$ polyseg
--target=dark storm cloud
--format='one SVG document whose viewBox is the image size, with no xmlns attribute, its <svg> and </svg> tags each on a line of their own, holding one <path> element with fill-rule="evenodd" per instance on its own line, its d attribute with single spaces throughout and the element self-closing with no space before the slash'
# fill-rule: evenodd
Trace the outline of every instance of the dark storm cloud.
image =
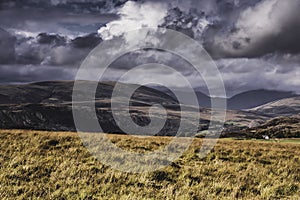
<svg viewBox="0 0 300 200">
<path fill-rule="evenodd" d="M 16 38 L 4 30 L 0 30 L 0 64 L 7 64 L 9 63 L 14 64 L 18 64 L 45 65 L 49 65 L 62 66 L 67 65 L 75 67 L 78 67 L 83 59 L 84 59 L 93 48 L 101 42 L 101 38 L 95 33 L 93 33 L 71 39 L 66 36 L 64 36 L 57 34 L 41 33 L 34 37 L 20 37 Z"/>
<path fill-rule="evenodd" d="M 5 9 L 0 11 L 0 27 L 7 30 L 13 34 L 20 34 L 34 36 L 42 32 L 54 33 L 75 37 L 93 32 L 96 32 L 99 28 L 109 21 L 116 19 L 118 17 L 114 14 L 88 13 L 75 13 L 69 12 L 65 10 L 57 9 L 50 7 L 46 10 L 35 9 L 30 7 L 26 9 L 17 8 L 13 8 Z"/>
<path fill-rule="evenodd" d="M 0 65 L 0 84 L 16 83 L 35 82 L 39 81 L 54 80 L 70 80 L 74 78 L 74 74 L 77 72 L 72 70 L 71 68 L 66 68 L 50 66 L 30 65 Z"/>
<path fill-rule="evenodd" d="M 56 46 L 51 48 L 50 52 L 44 59 L 42 63 L 43 64 L 58 65 L 56 66 L 63 65 L 69 65 L 75 68 L 79 67 L 80 64 L 83 60 L 90 52 L 94 47 L 95 47 L 102 41 L 100 37 L 95 33 L 91 33 L 91 34 L 86 35 L 75 38 L 71 40 L 63 46 Z"/>
<path fill-rule="evenodd" d="M 24 9 L 29 8 L 33 8 L 43 10 L 41 9 L 47 10 L 48 8 L 52 8 L 65 10 L 73 12 L 77 12 L 81 13 L 84 11 L 85 13 L 90 12 L 97 12 L 111 9 L 115 6 L 117 5 L 121 5 L 123 1 L 121 0 L 117 1 L 117 2 L 109 0 L 2 0 L 0 3 L 0 8 L 4 9 L 13 8 L 19 8 Z"/>
<path fill-rule="evenodd" d="M 229 58 L 216 60 L 216 62 L 222 75 L 227 91 L 228 95 L 231 96 L 237 93 L 249 90 L 264 89 L 274 90 L 289 91 L 293 91 L 300 94 L 300 81 L 299 77 L 300 73 L 300 54 L 280 54 L 270 54 L 261 58 Z"/>
<path fill-rule="evenodd" d="M 58 46 L 65 45 L 66 41 L 66 38 L 57 34 L 40 33 L 37 37 L 37 42 L 40 44 L 54 44 Z"/>
<path fill-rule="evenodd" d="M 11 72 L 18 72 L 17 68 L 22 68 L 22 72 L 29 69 L 26 65 L 39 66 L 57 66 L 63 69 L 68 68 L 76 69 L 89 52 L 93 48 L 102 40 L 95 34 L 91 34 L 91 32 L 96 32 L 102 25 L 111 20 L 116 19 L 116 15 L 107 13 L 111 6 L 110 1 L 104 1 L 56 0 L 49 1 L 39 0 L 2 0 L 0 3 L 0 27 L 5 29 L 9 34 L 0 33 L 0 64 L 5 64 L 9 63 L 13 65 Z M 13 73 L 9 73 L 7 79 L 14 79 Z M 1 74 L 5 74 L 7 67 L 1 69 Z M 37 68 L 41 71 L 49 68 Z M 31 79 L 28 75 L 26 79 Z M 34 71 L 30 70 L 31 74 Z M 35 69 L 33 66 L 31 69 Z"/>
<path fill-rule="evenodd" d="M 66 38 L 62 36 L 55 34 L 40 33 L 37 37 L 18 37 L 18 39 L 15 46 L 15 57 L 16 59 L 15 64 L 31 64 L 38 65 L 45 61 L 46 60 L 53 49 L 58 47 L 67 45 L 66 42 Z"/>
<path fill-rule="evenodd" d="M 163 1 L 155 0 L 140 0 L 128 2 L 124 0 L 28 0 L 1 0 L 0 5 L 0 27 L 6 30 L 10 34 L 0 34 L 0 47 L 0 71 L 2 82 L 21 82 L 56 79 L 72 79 L 79 65 L 92 49 L 104 39 L 110 39 L 115 36 L 123 36 L 124 32 L 133 29 L 146 26 L 160 26 L 170 28 L 185 33 L 202 43 L 215 60 L 222 74 L 230 95 L 246 90 L 259 88 L 299 91 L 299 86 L 300 40 L 299 0 L 221 0 L 167 0 Z M 121 58 L 113 63 L 111 72 L 107 76 L 108 80 L 136 65 L 151 62 L 157 62 L 169 65 L 180 70 L 196 86 L 203 84 L 192 72 L 186 69 L 188 65 L 185 61 L 181 60 L 162 52 L 147 51 L 142 53 L 133 53 Z M 143 79 L 152 76 L 177 84 L 175 74 L 159 74 L 151 69 L 147 69 L 138 76 L 129 77 L 130 80 Z M 91 71 L 91 77 L 97 79 L 96 75 Z M 99 35 L 95 34 L 99 30 Z"/>
<path fill-rule="evenodd" d="M 216 25 L 212 25 L 205 35 L 207 35 L 205 45 L 208 51 L 215 57 L 259 57 L 267 54 L 276 52 L 289 53 L 300 53 L 300 17 L 299 13 L 300 7 L 300 0 L 288 0 L 284 1 L 276 0 L 264 0 L 251 7 L 246 8 L 240 12 L 236 22 L 234 22 L 233 26 L 226 29 L 224 27 Z"/>
<path fill-rule="evenodd" d="M 0 28 L 0 64 L 4 64 L 13 63 L 15 58 L 15 44 L 16 38 L 12 35 L 6 31 Z"/>
<path fill-rule="evenodd" d="M 71 41 L 72 46 L 76 48 L 91 48 L 89 49 L 96 47 L 102 40 L 99 36 L 99 35 L 95 33 L 93 33 L 83 36 L 81 36 L 76 38 Z"/>
</svg>

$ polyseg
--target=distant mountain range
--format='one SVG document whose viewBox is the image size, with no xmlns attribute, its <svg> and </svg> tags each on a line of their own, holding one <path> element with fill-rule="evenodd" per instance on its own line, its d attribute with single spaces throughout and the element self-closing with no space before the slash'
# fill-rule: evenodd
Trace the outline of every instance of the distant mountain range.
<svg viewBox="0 0 300 200">
<path fill-rule="evenodd" d="M 280 91 L 260 89 L 261 90 L 255 90 L 243 92 L 239 94 L 237 94 L 232 97 L 226 99 L 227 101 L 227 109 L 233 110 L 237 110 L 250 109 L 267 103 L 286 98 L 295 97 L 300 96 L 292 92 Z M 197 97 L 199 104 L 199 106 L 208 108 L 211 107 L 211 98 L 207 95 L 196 89 L 195 88 L 195 93 Z M 183 103 L 191 105 L 195 104 L 191 101 L 192 94 L 191 94 L 187 92 L 182 89 L 175 89 L 175 92 L 179 95 L 185 98 Z M 166 93 L 174 98 L 176 98 L 173 92 L 172 91 L 164 87 L 153 87 L 156 89 L 162 91 Z"/>
<path fill-rule="evenodd" d="M 43 82 L 20 85 L 4 85 L 0 86 L 0 128 L 11 129 L 28 129 L 49 130 L 76 131 L 73 119 L 72 110 L 72 95 L 74 82 L 70 81 Z M 160 104 L 170 110 L 179 111 L 179 106 L 176 100 L 164 93 L 147 87 L 142 86 L 137 89 L 130 100 L 130 112 L 134 121 L 138 124 L 143 125 L 147 125 L 150 121 L 147 113 L 150 106 L 154 104 Z M 98 119 L 104 132 L 115 133 L 124 133 L 118 127 L 113 119 L 110 101 L 115 82 L 104 82 L 99 84 L 95 93 L 95 106 Z M 179 115 L 170 116 L 166 123 L 166 128 L 162 129 L 160 134 L 166 135 L 175 133 L 178 123 Z M 75 102 L 74 107 L 85 112 L 87 102 Z M 79 82 L 87 91 L 94 82 L 85 81 Z M 128 106 L 129 105 L 123 105 L 125 101 L 120 97 L 120 106 Z M 85 90 L 78 91 L 83 97 L 85 94 Z M 95 131 L 88 128 L 81 131 Z M 120 107 L 120 115 L 122 115 L 123 108 Z M 124 84 L 124 87 L 129 86 Z"/>
<path fill-rule="evenodd" d="M 85 113 L 86 106 L 86 102 L 75 102 L 72 108 L 72 95 L 74 82 L 70 81 L 54 81 L 50 82 L 43 82 L 19 85 L 0 85 L 0 128 L 5 129 L 25 129 L 59 131 L 76 131 L 72 113 L 72 109 L 81 109 Z M 274 91 L 257 90 L 240 94 L 228 99 L 230 109 L 239 108 L 236 110 L 227 110 L 226 121 L 222 135 L 224 137 L 249 136 L 249 133 L 256 137 L 269 133 L 274 137 L 282 135 L 280 130 L 284 130 L 286 134 L 283 136 L 300 136 L 300 97 L 291 93 Z M 163 92 L 161 88 L 157 89 L 141 86 L 135 92 L 130 100 L 130 114 L 133 121 L 140 126 L 146 126 L 151 122 L 148 114 L 150 106 L 157 104 L 163 105 L 166 109 L 167 113 L 167 118 L 164 128 L 155 135 L 166 135 L 171 136 L 177 133 L 181 115 L 180 106 L 184 106 L 189 109 L 184 113 L 187 118 L 187 122 L 191 121 L 190 126 L 195 127 L 200 134 L 208 128 L 211 116 L 211 110 L 208 103 L 210 98 L 202 93 L 197 92 L 198 99 L 200 99 L 200 104 L 205 106 L 198 108 L 192 105 L 180 105 L 170 92 Z M 103 82 L 99 83 L 95 95 L 95 109 L 98 120 L 104 132 L 111 133 L 125 133 L 118 126 L 113 117 L 111 109 L 111 97 L 115 82 Z M 123 116 L 126 104 L 122 95 L 118 100 L 120 107 L 119 115 Z M 161 113 L 157 111 L 153 113 L 155 118 L 159 120 L 163 120 Z M 192 122 L 200 111 L 199 124 L 193 124 Z M 80 84 L 87 87 L 95 82 L 81 81 Z M 79 91 L 81 96 L 85 96 L 85 91 Z M 254 133 L 258 133 L 261 129 L 266 131 L 258 135 Z M 87 129 L 82 131 L 96 131 L 87 127 Z M 131 84 L 122 84 L 122 87 L 127 87 Z M 275 135 L 269 130 L 277 130 Z M 186 130 L 183 136 L 190 131 Z M 269 128 L 273 125 L 276 129 Z M 186 95 L 187 100 L 190 96 Z"/>
</svg>

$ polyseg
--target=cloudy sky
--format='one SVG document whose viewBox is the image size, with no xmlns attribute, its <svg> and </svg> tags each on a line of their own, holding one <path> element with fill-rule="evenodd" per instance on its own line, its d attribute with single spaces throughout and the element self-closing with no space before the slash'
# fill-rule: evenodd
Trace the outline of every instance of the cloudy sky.
<svg viewBox="0 0 300 200">
<path fill-rule="evenodd" d="M 168 0 L 164 1 L 152 0 L 137 1 L 117 0 L 2 0 L 0 4 L 0 83 L 20 83 L 47 80 L 73 80 L 78 68 L 83 60 L 93 48 L 105 40 L 111 40 L 116 37 L 123 37 L 127 31 L 143 27 L 164 27 L 179 31 L 193 38 L 203 45 L 217 65 L 221 73 L 229 96 L 244 91 L 256 89 L 265 89 L 291 91 L 300 93 L 300 0 L 188 0 L 184 1 L 176 0 Z M 107 79 L 114 79 L 115 74 L 122 73 L 135 65 L 144 64 L 148 62 L 161 62 L 182 71 L 195 87 L 205 90 L 204 82 L 187 69 L 189 64 L 185 61 L 167 53 L 154 51 L 144 51 L 142 52 L 134 52 L 117 60 L 112 66 L 112 73 L 107 74 Z M 157 77 L 174 83 L 174 87 L 183 87 L 179 84 L 176 85 L 176 77 L 171 74 L 161 74 Z M 152 73 L 151 69 L 147 69 L 139 75 L 140 80 Z"/>
</svg>

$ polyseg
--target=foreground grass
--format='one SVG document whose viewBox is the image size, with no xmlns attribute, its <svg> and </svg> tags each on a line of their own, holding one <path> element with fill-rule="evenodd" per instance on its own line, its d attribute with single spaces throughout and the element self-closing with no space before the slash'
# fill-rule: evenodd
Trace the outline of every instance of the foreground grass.
<svg viewBox="0 0 300 200">
<path fill-rule="evenodd" d="M 199 150 L 202 140 L 196 138 L 190 149 L 179 159 L 171 165 L 162 170 L 141 174 L 124 173 L 111 169 L 92 157 L 82 144 L 76 133 L 58 133 L 31 131 L 2 130 L 0 134 L 0 199 L 300 199 L 300 145 L 293 142 L 268 142 L 258 141 L 220 140 L 213 150 L 206 158 L 200 159 L 196 155 Z M 170 138 L 161 137 L 138 139 L 128 136 L 110 135 L 111 140 L 120 147 L 133 151 L 150 151 L 167 143 Z"/>
</svg>

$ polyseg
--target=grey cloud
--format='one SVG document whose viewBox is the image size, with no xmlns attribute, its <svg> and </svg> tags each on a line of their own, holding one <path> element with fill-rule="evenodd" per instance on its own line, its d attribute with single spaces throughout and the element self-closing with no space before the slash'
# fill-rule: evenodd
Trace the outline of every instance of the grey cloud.
<svg viewBox="0 0 300 200">
<path fill-rule="evenodd" d="M 87 35 L 78 37 L 72 40 L 67 44 L 64 46 L 59 46 L 52 48 L 49 55 L 44 59 L 43 64 L 58 65 L 70 65 L 74 67 L 79 67 L 80 64 L 83 60 L 93 48 L 97 46 L 102 40 L 97 34 L 93 33 Z"/>
<path fill-rule="evenodd" d="M 15 58 L 15 46 L 16 38 L 6 31 L 0 28 L 0 64 L 2 64 L 13 63 Z"/>
<path fill-rule="evenodd" d="M 294 55 L 288 54 L 282 55 L 276 54 L 272 54 L 261 58 L 239 58 L 221 59 L 216 61 L 223 78 L 229 97 L 237 93 L 249 90 L 260 89 L 278 90 L 287 91 L 292 91 L 300 94 L 299 84 L 300 85 L 299 77 L 300 71 L 300 66 L 297 60 L 300 59 L 300 55 Z M 289 59 L 290 57 L 294 57 L 293 59 Z"/>
<path fill-rule="evenodd" d="M 31 37 L 25 38 L 18 38 L 17 43 L 15 47 L 15 51 L 16 55 L 15 56 L 17 65 L 18 64 L 40 64 L 48 57 L 50 52 L 51 54 L 52 49 L 57 47 L 60 46 L 65 46 L 66 44 L 66 38 L 62 36 L 55 34 L 40 33 L 36 38 Z"/>
<path fill-rule="evenodd" d="M 50 65 L 61 66 L 68 65 L 74 68 L 76 68 L 80 66 L 80 64 L 90 51 L 90 49 L 81 49 L 73 48 L 69 46 L 62 46 L 58 47 L 52 48 L 50 52 L 47 57 L 43 60 L 42 64 L 45 65 Z"/>
<path fill-rule="evenodd" d="M 81 36 L 76 38 L 71 41 L 71 45 L 76 48 L 93 48 L 97 46 L 102 40 L 99 36 L 99 35 L 95 33 L 93 33 L 83 36 Z"/>
<path fill-rule="evenodd" d="M 19 37 L 15 45 L 9 46 L 12 50 L 12 55 L 10 55 L 16 59 L 10 63 L 22 64 L 45 65 L 53 65 L 57 66 L 62 65 L 69 65 L 74 67 L 78 67 L 80 63 L 88 54 L 93 48 L 101 42 L 101 38 L 95 34 L 90 34 L 72 39 L 68 39 L 70 38 L 56 34 L 41 33 L 36 37 L 29 37 L 27 38 Z"/>
<path fill-rule="evenodd" d="M 114 14 L 88 13 L 71 13 L 63 10 L 50 8 L 46 10 L 36 9 L 30 7 L 26 9 L 15 8 L 7 9 L 0 11 L 0 26 L 8 31 L 12 33 L 19 34 L 27 36 L 35 36 L 42 32 L 50 33 L 54 33 L 62 35 L 66 35 L 73 38 L 82 35 L 88 34 L 92 32 L 96 32 L 101 26 L 109 21 L 116 19 L 118 17 Z"/>
<path fill-rule="evenodd" d="M 240 12 L 239 17 L 232 27 L 227 27 L 227 30 L 219 31 L 222 30 L 217 27 L 212 26 L 207 34 L 207 38 L 205 45 L 208 51 L 216 58 L 221 57 L 259 57 L 271 53 L 279 52 L 288 53 L 300 53 L 300 23 L 299 18 L 300 0 L 288 0 L 284 1 L 274 0 L 264 0 L 251 7 L 245 9 Z"/>
<path fill-rule="evenodd" d="M 37 37 L 37 42 L 40 44 L 54 44 L 60 46 L 65 45 L 66 41 L 66 38 L 57 34 L 40 33 Z"/>
<path fill-rule="evenodd" d="M 4 9 L 11 8 L 20 8 L 24 9 L 28 8 L 43 9 L 45 10 L 49 8 L 53 8 L 65 10 L 73 12 L 98 12 L 112 9 L 114 6 L 122 4 L 122 0 L 116 2 L 109 0 L 2 0 L 0 4 L 0 8 Z"/>
<path fill-rule="evenodd" d="M 51 66 L 29 65 L 0 65 L 0 84 L 16 83 L 33 82 L 51 80 L 70 80 L 74 79 L 74 77 L 75 71 L 73 71 L 69 68 L 64 68 Z"/>
<path fill-rule="evenodd" d="M 187 61 L 179 56 L 162 50 L 144 49 L 146 50 L 140 50 L 129 53 L 126 54 L 115 60 L 109 67 L 109 68 L 113 69 L 117 69 L 127 71 L 137 66 L 149 63 L 156 63 L 166 65 L 171 67 L 185 75 L 189 75 L 189 74 L 193 73 L 193 68 L 191 64 Z"/>
</svg>

